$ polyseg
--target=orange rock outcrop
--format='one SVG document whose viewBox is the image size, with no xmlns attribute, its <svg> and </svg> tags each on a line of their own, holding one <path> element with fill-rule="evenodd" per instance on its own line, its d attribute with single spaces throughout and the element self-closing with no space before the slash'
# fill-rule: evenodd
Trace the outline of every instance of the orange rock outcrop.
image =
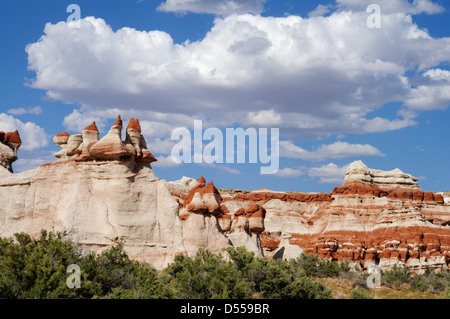
<svg viewBox="0 0 450 319">
<path fill-rule="evenodd" d="M 17 160 L 17 152 L 20 147 L 22 143 L 19 132 L 17 130 L 13 132 L 6 132 L 0 131 L 0 165 L 8 170 L 8 171 L 13 172 L 12 163 Z"/>
<path fill-rule="evenodd" d="M 144 137 L 141 133 L 141 127 L 138 119 L 131 118 L 127 127 L 125 141 L 122 140 L 122 128 L 123 124 L 120 115 L 119 115 L 107 135 L 99 140 L 99 131 L 95 122 L 83 129 L 82 134 L 78 134 L 70 135 L 66 132 L 55 134 L 53 141 L 62 149 L 54 155 L 60 160 L 90 161 L 95 160 L 134 160 L 138 162 L 151 163 L 157 160 L 148 149 L 148 147 Z"/>
<path fill-rule="evenodd" d="M 239 193 L 235 195 L 223 195 L 223 202 L 235 216 L 240 216 L 246 211 L 254 211 L 257 204 L 266 209 L 264 222 L 265 228 L 258 236 L 266 257 L 271 257 L 280 247 L 284 233 L 291 235 L 289 243 L 300 247 L 304 252 L 316 254 L 334 260 L 349 260 L 355 268 L 366 269 L 372 264 L 377 264 L 383 269 L 389 269 L 395 265 L 408 267 L 414 272 L 421 272 L 428 267 L 436 269 L 448 269 L 450 260 L 450 205 L 445 202 L 442 194 L 423 191 L 417 184 L 417 179 L 396 169 L 388 172 L 368 169 L 362 162 L 358 161 L 349 166 L 344 184 L 335 188 L 331 194 L 308 194 L 273 192 L 266 190 Z"/>
</svg>

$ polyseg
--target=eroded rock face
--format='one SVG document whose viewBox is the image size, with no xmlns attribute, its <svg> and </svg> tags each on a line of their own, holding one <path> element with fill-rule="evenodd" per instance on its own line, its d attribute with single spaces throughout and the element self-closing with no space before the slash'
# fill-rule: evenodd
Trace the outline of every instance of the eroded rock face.
<svg viewBox="0 0 450 319">
<path fill-rule="evenodd" d="M 450 205 L 444 200 L 443 193 L 424 192 L 417 184 L 417 179 L 396 169 L 386 172 L 370 169 L 358 160 L 349 166 L 343 185 L 335 188 L 331 194 L 304 194 L 272 192 L 264 190 L 234 194 L 229 196 L 224 196 L 224 202 L 231 210 L 256 204 L 266 209 L 264 221 L 265 229 L 259 236 L 265 257 L 273 257 L 286 245 L 284 240 L 290 235 L 289 244 L 296 245 L 308 253 L 318 254 L 323 257 L 335 260 L 349 259 L 357 269 L 367 268 L 372 264 L 377 264 L 383 269 L 388 269 L 395 265 L 408 267 L 414 272 L 421 273 L 428 266 L 438 270 L 448 268 L 450 260 Z"/>
<path fill-rule="evenodd" d="M 393 170 L 389 171 L 383 171 L 374 169 L 370 169 L 361 161 L 356 161 L 351 163 L 347 170 L 344 182 L 353 181 L 358 181 L 367 182 L 373 184 L 386 184 L 401 185 L 416 186 L 418 179 L 409 174 L 406 174 L 397 168 Z"/>
<path fill-rule="evenodd" d="M 264 225 L 265 209 L 257 205 L 252 205 L 247 210 L 243 208 L 239 209 L 229 209 L 225 202 L 223 205 L 223 198 L 212 182 L 206 183 L 204 178 L 200 177 L 194 186 L 191 179 L 184 177 L 182 180 L 169 183 L 172 194 L 177 199 L 180 204 L 180 208 L 179 217 L 182 222 L 183 228 L 183 234 L 189 255 L 193 255 L 199 247 L 207 247 L 211 250 L 219 253 L 223 252 L 223 248 L 231 245 L 236 247 L 243 246 L 248 250 L 253 252 L 258 256 L 263 256 L 259 235 L 264 229 Z M 194 230 L 204 228 L 206 231 L 199 232 Z"/>
<path fill-rule="evenodd" d="M 67 238 L 83 250 L 99 252 L 123 240 L 125 250 L 131 258 L 151 263 L 156 269 L 164 269 L 178 253 L 194 256 L 199 248 L 206 248 L 216 253 L 224 253 L 224 248 L 230 245 L 244 246 L 262 256 L 258 236 L 264 229 L 263 221 L 265 212 L 261 207 L 255 206 L 248 212 L 244 211 L 246 222 L 242 228 L 238 225 L 232 225 L 235 217 L 222 203 L 222 197 L 212 182 L 207 183 L 203 177 L 194 182 L 186 178 L 178 183 L 168 183 L 155 177 L 150 164 L 156 160 L 149 150 L 141 132 L 138 119 L 130 119 L 124 142 L 121 135 L 122 123 L 120 115 L 107 134 L 102 139 L 94 121 L 79 134 L 70 135 L 66 132 L 56 134 L 53 140 L 60 149 L 55 155 L 59 160 L 20 174 L 12 174 L 8 165 L 0 167 L 0 194 L 2 201 L 0 208 L 0 237 L 10 237 L 19 232 L 25 232 L 38 237 L 41 230 L 67 232 Z M 3 158 L 11 162 L 16 159 L 16 151 L 20 144 L 20 137 L 16 134 L 0 134 L 2 147 L 7 149 L 2 153 Z M 179 189 L 184 195 L 178 198 L 170 193 Z M 233 226 L 237 230 L 228 236 Z"/>
<path fill-rule="evenodd" d="M 2 201 L 0 208 L 0 237 L 11 237 L 18 232 L 25 232 L 37 237 L 42 230 L 67 232 L 67 238 L 83 250 L 99 252 L 123 240 L 125 244 L 124 248 L 131 258 L 148 262 L 158 269 L 166 267 L 177 253 L 186 254 L 181 222 L 178 216 L 179 205 L 170 193 L 166 182 L 155 177 L 150 163 L 156 160 L 147 148 L 145 141 L 135 128 L 139 120 L 133 120 L 132 130 L 135 138 L 122 142 L 121 135 L 122 124 L 120 116 L 107 135 L 100 139 L 95 122 L 83 130 L 82 134 L 70 135 L 65 132 L 55 135 L 54 141 L 61 149 L 56 155 L 59 160 L 20 174 L 12 174 L 8 166 L 0 166 L 0 194 Z M 10 162 L 16 158 L 14 151 L 20 146 L 20 139 L 17 134 L 1 134 L 2 148 L 7 148 L 2 157 Z"/>
<path fill-rule="evenodd" d="M 178 205 L 169 192 L 166 183 L 155 177 L 151 167 L 147 164 L 131 160 L 127 161 L 64 161 L 47 164 L 33 170 L 18 174 L 12 174 L 5 169 L 0 167 L 0 194 L 2 201 L 0 208 L 0 235 L 7 238 L 18 232 L 26 232 L 37 237 L 42 229 L 50 231 L 66 231 L 70 240 L 85 250 L 99 252 L 121 240 L 125 241 L 125 249 L 131 258 L 146 261 L 160 269 L 169 264 L 176 253 L 185 253 L 180 222 L 177 215 Z"/>
<path fill-rule="evenodd" d="M 18 132 L 0 134 L 0 237 L 10 237 L 19 231 L 38 236 L 43 228 L 49 231 L 66 231 L 70 240 L 84 249 L 98 252 L 113 245 L 120 240 L 125 240 L 125 249 L 131 258 L 148 262 L 158 269 L 166 267 L 177 253 L 194 256 L 199 248 L 205 248 L 220 254 L 226 246 L 243 246 L 257 255 L 269 258 L 297 258 L 302 252 L 313 253 L 334 260 L 350 260 L 355 268 L 361 269 L 377 263 L 382 269 L 388 269 L 395 265 L 409 267 L 412 271 L 420 273 L 429 266 L 435 269 L 448 269 L 450 260 L 450 206 L 447 193 L 425 192 L 419 188 L 416 178 L 397 170 L 386 172 L 370 169 L 359 161 L 350 165 L 344 183 L 330 194 L 314 193 L 276 192 L 264 188 L 257 191 L 218 190 L 212 182 L 207 183 L 203 176 L 197 180 L 185 177 L 178 181 L 169 183 L 156 178 L 150 164 L 156 160 L 148 149 L 138 119 L 130 119 L 123 142 L 121 134 L 122 123 L 120 116 L 107 134 L 100 139 L 95 122 L 78 134 L 70 135 L 66 132 L 55 135 L 53 141 L 62 149 L 55 154 L 57 161 L 20 174 L 12 174 L 11 163 L 17 159 L 17 151 L 21 143 Z"/>
<path fill-rule="evenodd" d="M 183 236 L 188 256 L 194 256 L 199 248 L 207 248 L 216 253 L 223 253 L 223 248 L 229 246 L 229 240 L 225 235 L 219 223 L 218 216 L 222 214 L 220 203 L 222 198 L 212 182 L 207 184 L 204 178 L 200 176 L 195 185 L 189 191 L 185 198 L 179 200 L 183 201 L 180 208 L 179 217 L 181 221 L 183 229 Z"/>
<path fill-rule="evenodd" d="M 141 128 L 138 119 L 131 118 L 127 127 L 125 141 L 122 141 L 122 130 L 123 124 L 120 115 L 112 126 L 110 130 L 104 137 L 99 140 L 99 132 L 95 122 L 85 128 L 80 134 L 70 135 L 67 132 L 56 134 L 53 140 L 55 144 L 62 149 L 54 155 L 60 160 L 90 161 L 93 160 L 134 160 L 138 162 L 151 163 L 157 160 L 148 149 L 145 139 L 141 133 Z"/>
<path fill-rule="evenodd" d="M 8 170 L 8 171 L 13 172 L 12 163 L 17 160 L 17 152 L 21 145 L 21 140 L 19 132 L 17 130 L 13 132 L 7 132 L 7 133 L 0 131 L 0 165 Z"/>
</svg>

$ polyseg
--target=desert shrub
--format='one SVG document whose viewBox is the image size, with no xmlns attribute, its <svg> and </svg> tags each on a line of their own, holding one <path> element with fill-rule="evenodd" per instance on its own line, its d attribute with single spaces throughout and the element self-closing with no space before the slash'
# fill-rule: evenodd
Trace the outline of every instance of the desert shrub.
<svg viewBox="0 0 450 319">
<path fill-rule="evenodd" d="M 450 274 L 447 270 L 443 270 L 439 272 L 435 272 L 430 269 L 426 269 L 424 273 L 420 275 L 417 274 L 411 277 L 410 283 L 412 288 L 417 290 L 424 291 L 430 290 L 430 292 L 435 293 L 440 293 L 444 291 L 450 287 Z"/>
<path fill-rule="evenodd" d="M 203 249 L 199 249 L 195 257 L 191 258 L 180 254 L 176 256 L 174 261 L 166 270 L 167 274 L 173 278 L 173 284 L 177 297 L 181 298 L 198 299 L 212 299 L 216 298 L 223 299 L 236 299 L 249 298 L 252 294 L 248 283 L 242 278 L 241 273 L 235 263 L 229 261 L 225 261 L 221 255 L 214 254 L 207 250 Z"/>
<path fill-rule="evenodd" d="M 9 299 L 16 298 L 28 298 L 32 299 L 41 298 L 65 298 L 73 296 L 73 291 L 68 288 L 66 284 L 67 275 L 66 268 L 69 264 L 75 263 L 80 257 L 79 253 L 74 250 L 70 243 L 60 240 L 65 234 L 54 234 L 43 231 L 39 239 L 33 240 L 29 235 L 22 233 L 15 235 L 15 240 L 11 239 L 0 239 L 0 277 L 0 297 Z"/>
<path fill-rule="evenodd" d="M 439 293 L 445 291 L 450 288 L 450 272 L 447 270 L 442 270 L 439 272 L 430 274 L 429 278 L 430 278 L 431 291 L 434 293 Z"/>
<path fill-rule="evenodd" d="M 347 271 L 349 272 L 342 272 L 338 275 L 340 279 L 345 279 L 350 281 L 352 285 L 352 288 L 360 287 L 362 288 L 366 288 L 367 286 L 367 279 L 369 275 L 367 272 L 365 272 Z"/>
<path fill-rule="evenodd" d="M 88 283 L 95 287 L 98 287 L 97 294 L 100 296 L 111 299 L 152 299 L 169 298 L 173 297 L 173 293 L 169 285 L 159 276 L 154 268 L 147 264 L 130 260 L 123 250 L 123 244 L 119 243 L 99 255 L 95 255 L 91 254 L 85 258 L 81 264 L 83 278 L 82 282 L 86 285 Z"/>
<path fill-rule="evenodd" d="M 348 272 L 350 269 L 348 261 L 339 262 L 335 261 L 330 261 L 326 259 L 321 258 L 317 255 L 303 253 L 303 254 L 294 261 L 296 265 L 304 270 L 306 275 L 312 277 L 326 278 L 339 276 L 342 273 Z"/>
<path fill-rule="evenodd" d="M 294 299 L 324 299 L 331 298 L 331 291 L 318 281 L 312 279 L 303 268 L 303 264 L 295 260 L 286 261 L 281 259 L 270 260 L 255 257 L 253 253 L 249 252 L 242 247 L 236 248 L 230 247 L 226 249 L 231 259 L 236 265 L 238 270 L 242 272 L 242 276 L 253 290 L 253 292 L 265 298 L 276 299 L 281 299 L 285 298 Z M 315 261 L 316 256 L 311 259 Z"/>
<path fill-rule="evenodd" d="M 373 299 L 369 292 L 364 289 L 360 288 L 354 288 L 351 292 L 349 299 Z"/>
<path fill-rule="evenodd" d="M 321 283 L 307 276 L 306 272 L 294 261 L 286 261 L 278 259 L 268 261 L 265 276 L 260 285 L 261 293 L 265 298 L 276 299 L 282 299 L 286 298 L 293 299 L 327 299 L 331 298 L 331 291 Z"/>
<path fill-rule="evenodd" d="M 447 289 L 443 295 L 442 294 L 441 299 L 450 299 L 450 289 Z"/>
<path fill-rule="evenodd" d="M 15 239 L 0 239 L 0 298 L 12 299 L 79 298 L 127 297 L 140 298 L 167 298 L 172 296 L 170 287 L 164 283 L 153 268 L 149 265 L 130 260 L 123 250 L 123 244 L 119 243 L 98 255 L 90 254 L 83 256 L 68 242 L 63 240 L 64 234 L 56 234 L 43 231 L 39 239 L 32 239 L 29 235 L 22 233 L 15 235 Z M 67 288 L 67 267 L 72 264 L 80 265 L 81 272 L 81 287 L 76 289 Z"/>
<path fill-rule="evenodd" d="M 242 273 L 242 277 L 247 281 L 248 285 L 254 293 L 258 293 L 261 289 L 261 285 L 264 281 L 266 277 L 267 271 L 267 266 L 268 260 L 263 258 L 256 258 L 254 253 L 248 251 L 243 247 L 228 247 L 226 250 L 230 258 L 240 272 Z"/>
<path fill-rule="evenodd" d="M 424 276 L 420 275 L 414 275 L 410 280 L 410 284 L 412 289 L 418 290 L 424 292 L 426 292 L 429 288 L 429 283 L 427 282 L 426 281 Z"/>
<path fill-rule="evenodd" d="M 381 276 L 382 284 L 391 288 L 397 288 L 401 286 L 403 284 L 410 284 L 412 278 L 412 274 L 411 273 L 407 267 L 400 267 L 394 266 L 391 270 L 385 271 L 382 272 Z"/>
<path fill-rule="evenodd" d="M 130 281 L 131 285 L 127 288 L 121 285 L 112 288 L 111 292 L 104 297 L 108 299 L 170 299 L 175 297 L 174 292 L 165 276 L 159 276 L 153 268 L 146 264 L 133 261 L 132 264 L 130 274 Z"/>
</svg>

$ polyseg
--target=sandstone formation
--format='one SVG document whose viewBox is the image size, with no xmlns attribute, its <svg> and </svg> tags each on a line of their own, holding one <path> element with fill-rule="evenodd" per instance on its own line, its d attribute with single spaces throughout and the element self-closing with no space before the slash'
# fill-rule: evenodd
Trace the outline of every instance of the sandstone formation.
<svg viewBox="0 0 450 319">
<path fill-rule="evenodd" d="M 420 273 L 429 266 L 435 269 L 448 269 L 450 260 L 450 205 L 444 201 L 442 194 L 424 191 L 419 188 L 416 178 L 397 169 L 386 172 L 367 168 L 360 160 L 349 165 L 343 185 L 335 188 L 331 194 L 303 194 L 272 192 L 265 190 L 246 192 L 224 196 L 224 204 L 230 207 L 236 207 L 255 204 L 261 205 L 266 210 L 265 231 L 260 234 L 260 241 L 266 257 L 274 257 L 283 245 L 283 236 L 291 235 L 289 243 L 297 246 L 307 253 L 313 253 L 334 260 L 350 260 L 355 268 L 365 269 L 372 264 L 377 264 L 383 269 L 388 269 L 395 265 L 408 267 L 414 272 Z"/>
<path fill-rule="evenodd" d="M 188 255 L 194 255 L 199 247 L 208 247 L 211 251 L 219 253 L 223 252 L 223 249 L 230 245 L 237 246 L 244 246 L 250 251 L 254 252 L 257 256 L 263 256 L 259 240 L 258 234 L 264 230 L 264 226 L 263 222 L 265 210 L 257 205 L 253 205 L 251 209 L 246 211 L 242 209 L 231 214 L 227 207 L 221 204 L 222 198 L 212 181 L 207 184 L 204 178 L 200 177 L 194 186 L 186 179 L 184 185 L 189 188 L 188 192 L 181 187 L 180 182 L 172 183 L 169 187 L 180 204 L 180 208 L 179 217 L 182 222 L 183 228 L 183 236 Z"/>
<path fill-rule="evenodd" d="M 12 167 L 12 163 L 17 160 L 17 152 L 21 145 L 21 141 L 20 136 L 17 130 L 13 132 L 6 132 L 0 131 L 0 166 L 5 168 L 12 173 L 13 171 Z"/>
<path fill-rule="evenodd" d="M 207 247 L 212 251 L 216 253 L 221 253 L 223 248 L 227 247 L 229 244 L 228 240 L 220 228 L 217 217 L 220 212 L 220 195 L 211 181 L 207 186 L 205 179 L 201 176 L 193 188 L 189 192 L 186 198 L 180 208 L 179 217 L 182 224 L 184 242 L 188 256 L 194 256 L 200 247 Z"/>
<path fill-rule="evenodd" d="M 138 119 L 130 118 L 123 141 L 122 136 L 123 123 L 119 116 L 106 135 L 102 137 L 94 121 L 79 134 L 58 133 L 52 139 L 60 149 L 55 155 L 56 161 L 20 174 L 13 174 L 11 165 L 17 158 L 17 150 L 21 144 L 19 132 L 0 133 L 0 236 L 9 237 L 18 232 L 26 232 L 37 237 L 42 230 L 67 232 L 67 238 L 84 250 L 99 252 L 123 239 L 126 251 L 131 258 L 148 262 L 158 269 L 165 267 L 178 252 L 193 257 L 199 248 L 206 248 L 216 253 L 222 253 L 227 246 L 243 246 L 258 256 L 269 258 L 296 258 L 303 252 L 316 254 L 334 260 L 349 260 L 355 269 L 367 269 L 375 264 L 386 270 L 395 265 L 408 267 L 414 272 L 420 273 L 429 266 L 437 270 L 448 269 L 450 260 L 450 207 L 448 193 L 424 192 L 418 185 L 418 179 L 397 169 L 387 172 L 368 168 L 361 160 L 350 164 L 343 185 L 334 188 L 332 194 L 312 193 L 278 192 L 262 189 L 256 191 L 218 190 L 212 182 L 207 183 L 203 176 L 196 180 L 186 177 L 174 182 L 167 182 L 155 177 L 151 165 L 156 159 L 151 153 L 143 136 Z"/>
<path fill-rule="evenodd" d="M 24 232 L 38 236 L 41 230 L 68 232 L 67 238 L 85 250 L 98 252 L 115 244 L 120 240 L 125 241 L 125 249 L 131 258 L 149 262 L 159 269 L 170 263 L 176 253 L 186 253 L 183 242 L 181 222 L 178 217 L 178 204 L 168 190 L 167 183 L 155 177 L 150 163 L 156 160 L 147 148 L 144 138 L 136 127 L 140 123 L 136 119 L 127 131 L 126 141 L 122 142 L 121 137 L 122 124 L 119 117 L 106 136 L 100 139 L 98 130 L 94 122 L 83 130 L 81 134 L 70 135 L 66 132 L 58 134 L 54 137 L 54 143 L 62 149 L 55 154 L 57 161 L 20 174 L 11 174 L 10 164 L 16 157 L 16 151 L 20 144 L 18 134 L 2 134 L 1 152 L 2 160 L 0 168 L 0 194 L 2 201 L 0 208 L 0 236 L 10 237 L 17 232 Z"/>
<path fill-rule="evenodd" d="M 278 258 L 286 260 L 298 258 L 303 252 L 303 251 L 298 245 L 294 245 L 290 243 L 291 235 L 287 233 L 286 233 L 281 236 L 281 240 L 279 245 L 278 248 L 273 255 L 273 258 L 276 259 Z"/>
<path fill-rule="evenodd" d="M 370 169 L 361 161 L 356 161 L 351 164 L 347 170 L 344 182 L 355 181 L 360 181 L 367 182 L 373 184 L 398 185 L 402 185 L 417 186 L 417 178 L 403 172 L 397 168 L 393 170 L 389 171 L 383 171 L 374 169 Z"/>
<path fill-rule="evenodd" d="M 53 140 L 55 144 L 62 149 L 54 155 L 60 160 L 90 161 L 93 160 L 128 160 L 133 159 L 138 162 L 151 163 L 157 160 L 148 149 L 145 139 L 141 133 L 141 128 L 138 119 L 131 118 L 127 127 L 125 141 L 122 141 L 122 121 L 119 115 L 109 131 L 103 138 L 99 140 L 99 132 L 97 127 L 95 121 L 84 129 L 81 134 L 69 135 L 67 132 L 56 134 Z"/>
</svg>

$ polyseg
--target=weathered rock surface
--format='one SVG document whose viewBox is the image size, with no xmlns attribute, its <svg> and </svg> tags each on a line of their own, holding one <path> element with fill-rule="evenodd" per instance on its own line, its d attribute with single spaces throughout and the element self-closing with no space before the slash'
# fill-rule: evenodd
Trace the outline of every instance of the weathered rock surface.
<svg viewBox="0 0 450 319">
<path fill-rule="evenodd" d="M 229 245 L 229 241 L 221 229 L 218 222 L 217 215 L 221 213 L 220 206 L 220 195 L 212 182 L 207 185 L 205 179 L 200 177 L 194 187 L 192 187 L 181 205 L 179 213 L 179 217 L 182 224 L 184 242 L 188 256 L 194 256 L 199 248 L 207 248 L 216 253 L 222 253 L 224 248 Z"/>
<path fill-rule="evenodd" d="M 228 196 L 223 196 L 224 202 L 229 208 L 246 207 L 255 204 L 261 205 L 267 211 L 264 219 L 265 231 L 259 235 L 265 257 L 272 257 L 278 253 L 282 246 L 283 236 L 291 235 L 289 243 L 297 246 L 307 253 L 313 253 L 334 260 L 350 259 L 356 268 L 366 268 L 371 264 L 377 263 L 384 270 L 396 265 L 409 267 L 413 272 L 422 272 L 428 266 L 437 269 L 445 269 L 449 267 L 450 257 L 450 205 L 444 201 L 443 194 L 422 191 L 417 184 L 417 179 L 396 169 L 386 172 L 367 168 L 360 160 L 349 166 L 343 185 L 335 188 L 331 194 L 301 194 L 272 192 L 265 190 L 233 194 Z"/>
<path fill-rule="evenodd" d="M 112 126 L 110 130 L 103 138 L 99 140 L 99 132 L 97 127 L 95 121 L 84 129 L 81 134 L 70 135 L 66 132 L 56 134 L 53 140 L 55 144 L 62 149 L 54 155 L 60 160 L 90 161 L 93 160 L 134 160 L 138 162 L 152 163 L 157 160 L 148 149 L 145 139 L 141 133 L 141 128 L 138 119 L 131 118 L 127 128 L 125 141 L 122 141 L 121 133 L 123 124 L 120 115 Z"/>
<path fill-rule="evenodd" d="M 344 182 L 353 181 L 361 181 L 370 183 L 381 184 L 408 185 L 412 186 L 416 186 L 418 179 L 409 174 L 406 174 L 397 168 L 393 170 L 389 171 L 383 171 L 374 169 L 370 169 L 361 161 L 355 161 L 348 167 L 344 181 Z"/>
<path fill-rule="evenodd" d="M 0 166 L 5 168 L 12 173 L 13 171 L 12 167 L 12 163 L 17 160 L 17 152 L 21 145 L 21 141 L 20 136 L 17 130 L 14 132 L 7 132 L 7 133 L 0 131 Z"/>
<path fill-rule="evenodd" d="M 66 231 L 70 240 L 86 250 L 98 252 L 113 245 L 119 240 L 125 240 L 125 248 L 130 257 L 149 262 L 159 269 L 170 263 L 176 253 L 185 253 L 180 222 L 177 216 L 178 205 L 171 195 L 164 182 L 155 177 L 151 168 L 146 164 L 132 160 L 126 161 L 100 161 L 82 162 L 72 161 L 45 165 L 33 170 L 14 175 L 0 166 L 0 194 L 2 201 L 0 208 L 0 235 L 9 237 L 18 232 L 26 232 L 32 235 L 38 235 L 41 229 L 52 231 Z"/>
<path fill-rule="evenodd" d="M 54 137 L 54 143 L 62 149 L 55 154 L 57 161 L 20 174 L 11 174 L 10 164 L 17 158 L 16 153 L 21 141 L 18 133 L 1 135 L 0 195 L 2 199 L 0 207 L 0 235 L 4 237 L 12 237 L 15 232 L 26 232 L 36 237 L 42 230 L 67 232 L 67 238 L 85 250 L 98 252 L 113 245 L 120 240 L 125 241 L 125 249 L 130 257 L 148 262 L 161 269 L 171 262 L 176 253 L 187 253 L 185 249 L 181 222 L 178 216 L 179 205 L 171 195 L 166 182 L 155 177 L 150 163 L 156 160 L 147 148 L 145 141 L 140 132 L 139 121 L 133 119 L 127 133 L 125 143 L 121 139 L 122 122 L 120 116 L 106 136 L 99 140 L 99 132 L 94 122 L 83 130 L 82 134 L 70 135 L 66 132 L 58 134 Z"/>
<path fill-rule="evenodd" d="M 207 183 L 201 176 L 193 187 L 193 179 L 184 177 L 180 181 L 168 183 L 172 194 L 180 204 L 180 208 L 179 217 L 183 225 L 183 236 L 185 239 L 185 245 L 189 246 L 188 254 L 194 254 L 199 247 L 207 247 L 211 250 L 217 252 L 223 252 L 223 248 L 231 245 L 236 247 L 243 246 L 248 250 L 254 252 L 256 256 L 262 257 L 263 254 L 260 242 L 259 235 L 264 229 L 264 225 L 265 209 L 257 205 L 250 205 L 247 210 L 241 207 L 229 209 L 226 203 L 222 204 L 223 198 L 212 182 Z M 206 231 L 198 232 L 201 227 L 204 227 Z"/>
<path fill-rule="evenodd" d="M 212 182 L 207 183 L 203 177 L 196 180 L 184 176 L 180 181 L 168 182 L 156 178 L 150 164 L 156 160 L 148 149 L 138 119 L 131 119 L 127 127 L 124 142 L 121 137 L 122 121 L 119 116 L 108 133 L 102 139 L 94 121 L 79 134 L 70 135 L 66 132 L 55 135 L 54 142 L 61 150 L 54 155 L 59 160 L 20 174 L 13 174 L 11 164 L 17 157 L 17 150 L 21 144 L 19 132 L 0 133 L 0 236 L 9 237 L 18 232 L 26 232 L 37 237 L 42 229 L 50 231 L 66 231 L 70 240 L 84 249 L 98 252 L 113 245 L 120 240 L 125 241 L 125 249 L 131 258 L 149 262 L 158 269 L 165 267 L 177 253 L 193 256 L 199 248 L 207 248 L 218 254 L 229 245 L 245 247 L 259 256 L 270 258 L 297 258 L 302 252 L 313 253 L 334 260 L 349 259 L 355 268 L 367 268 L 375 263 L 385 270 L 395 265 L 408 267 L 415 272 L 422 272 L 428 266 L 437 269 L 448 269 L 450 260 L 450 208 L 448 193 L 425 192 L 419 188 L 416 178 L 397 169 L 386 172 L 370 169 L 359 161 L 350 164 L 343 185 L 334 188 L 331 194 L 313 193 L 275 192 L 264 188 L 257 191 L 218 190 Z"/>
</svg>

